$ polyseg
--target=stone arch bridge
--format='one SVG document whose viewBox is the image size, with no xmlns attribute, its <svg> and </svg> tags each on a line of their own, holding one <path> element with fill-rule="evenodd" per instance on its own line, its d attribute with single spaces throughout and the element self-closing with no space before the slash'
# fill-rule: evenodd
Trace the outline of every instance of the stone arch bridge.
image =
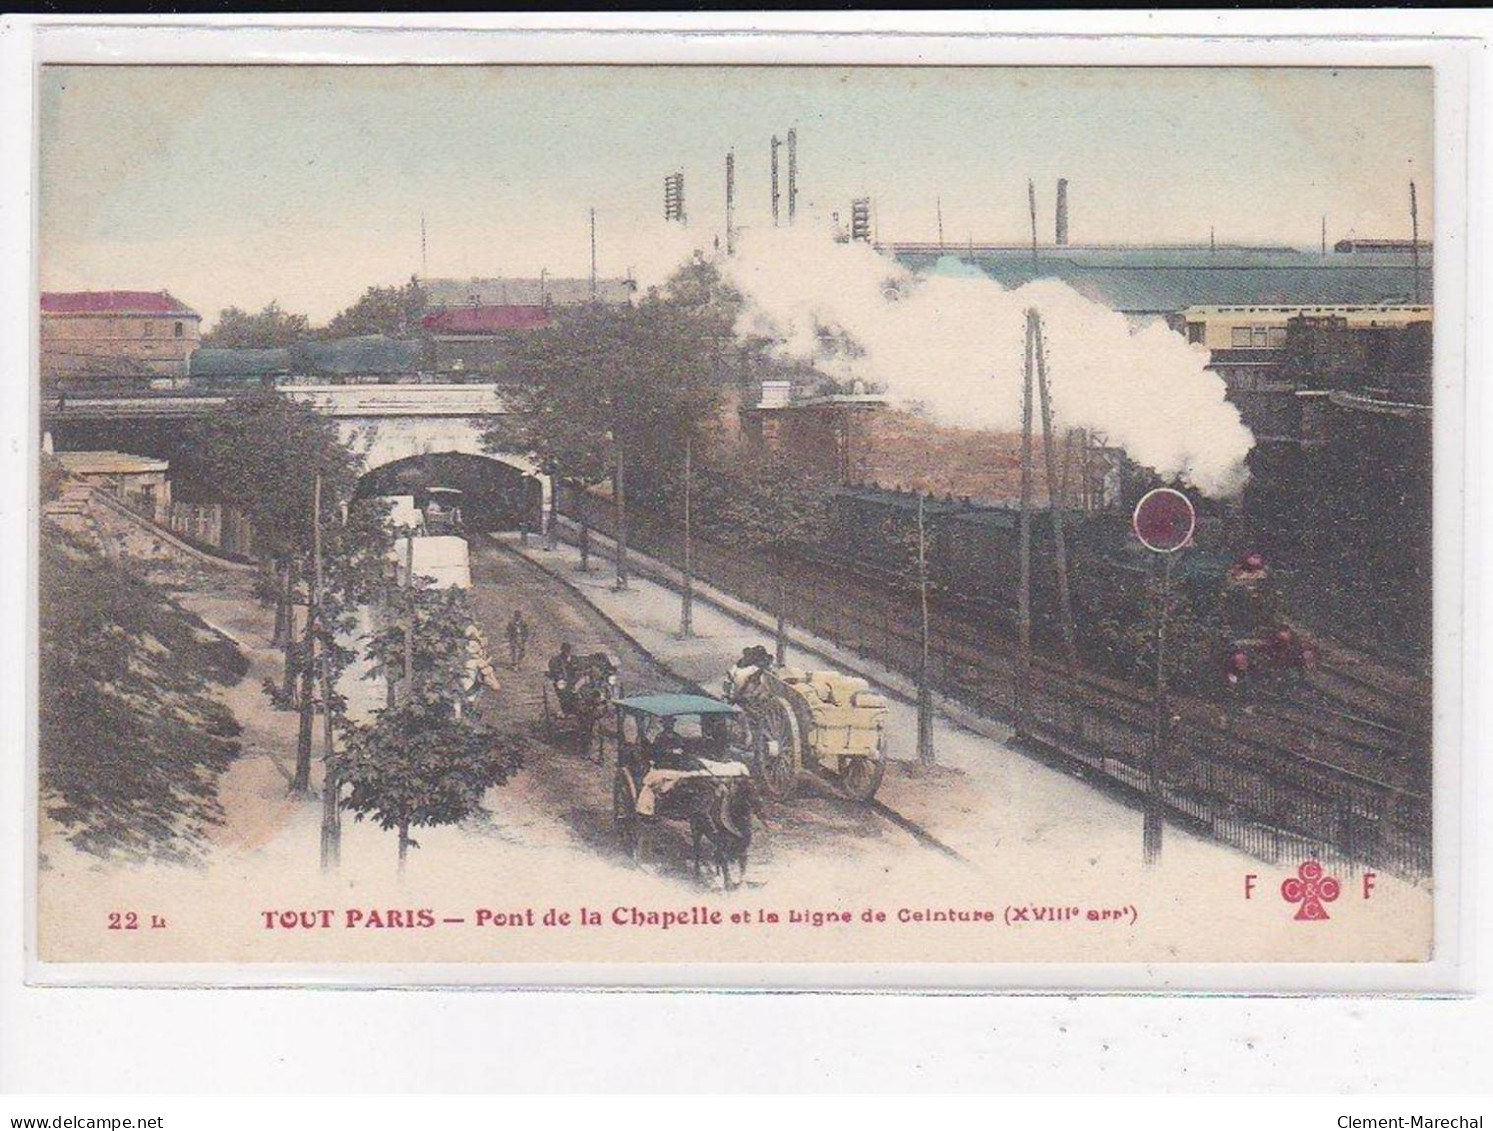
<svg viewBox="0 0 1493 1131">
<path fill-rule="evenodd" d="M 518 483 L 526 494 L 537 489 L 536 529 L 548 513 L 551 483 L 527 457 L 517 453 L 489 452 L 483 445 L 483 432 L 508 411 L 498 384 L 283 385 L 278 391 L 334 419 L 342 440 L 364 457 L 365 480 L 373 481 L 381 471 L 441 457 L 466 457 L 447 464 L 469 463 L 479 459 L 498 466 L 513 490 Z M 58 450 L 110 448 L 171 459 L 180 448 L 180 423 L 225 404 L 232 393 L 201 394 L 165 391 L 118 396 L 72 396 L 42 405 L 43 427 L 52 435 Z M 386 483 L 398 478 L 390 473 L 379 480 Z"/>
</svg>

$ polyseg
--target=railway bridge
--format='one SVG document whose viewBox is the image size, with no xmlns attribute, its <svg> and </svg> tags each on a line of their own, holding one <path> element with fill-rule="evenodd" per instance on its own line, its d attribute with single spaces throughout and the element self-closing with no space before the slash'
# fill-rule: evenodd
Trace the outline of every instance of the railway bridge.
<svg viewBox="0 0 1493 1131">
<path fill-rule="evenodd" d="M 341 439 L 363 457 L 366 493 L 403 493 L 411 486 L 444 474 L 487 489 L 508 499 L 497 518 L 536 511 L 536 525 L 548 512 L 551 481 L 522 453 L 490 452 L 483 446 L 483 433 L 508 411 L 499 384 L 282 385 L 278 391 L 334 419 Z M 168 390 L 117 395 L 66 396 L 42 404 L 41 421 L 57 450 L 110 449 L 169 459 L 178 459 L 186 452 L 183 424 L 225 405 L 235 392 Z"/>
</svg>

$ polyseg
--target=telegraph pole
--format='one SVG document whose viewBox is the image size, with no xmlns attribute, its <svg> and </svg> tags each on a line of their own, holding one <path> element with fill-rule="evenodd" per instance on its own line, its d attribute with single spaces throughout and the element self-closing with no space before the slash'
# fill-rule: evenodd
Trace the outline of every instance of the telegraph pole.
<svg viewBox="0 0 1493 1131">
<path fill-rule="evenodd" d="M 614 587 L 618 592 L 629 589 L 627 554 L 627 523 L 624 446 L 620 437 L 614 433 L 615 458 L 614 473 L 614 492 L 617 520 L 615 546 L 615 560 L 616 574 Z"/>
<path fill-rule="evenodd" d="M 589 212 L 590 228 L 590 297 L 593 302 L 597 299 L 597 256 L 596 233 L 596 214 L 593 206 Z"/>
<path fill-rule="evenodd" d="M 420 222 L 421 252 L 421 278 L 428 278 L 426 226 L 425 216 L 422 212 Z"/>
<path fill-rule="evenodd" d="M 929 586 L 925 508 L 925 496 L 919 491 L 917 521 L 917 559 L 918 581 L 921 609 L 921 654 L 918 693 L 918 759 L 921 764 L 930 765 L 935 762 L 933 730 L 933 707 L 931 683 Z"/>
<path fill-rule="evenodd" d="M 686 190 L 682 171 L 667 175 L 664 179 L 664 210 L 665 220 L 682 224 L 687 223 L 684 191 Z"/>
<path fill-rule="evenodd" d="M 938 244 L 941 255 L 944 250 L 944 230 L 941 206 L 941 197 L 936 197 L 937 230 L 938 234 Z"/>
<path fill-rule="evenodd" d="M 1028 185 L 1029 195 L 1029 207 L 1031 226 L 1031 247 L 1033 272 L 1035 277 L 1038 267 L 1038 240 L 1036 207 L 1034 183 L 1029 179 Z M 1030 382 L 1030 374 L 1028 374 L 1028 382 Z"/>
<path fill-rule="evenodd" d="M 735 171 L 734 150 L 729 150 L 726 156 L 725 168 L 726 216 L 725 222 L 727 255 L 734 254 L 734 238 L 735 234 L 734 221 Z"/>
<path fill-rule="evenodd" d="M 684 460 L 683 567 L 681 610 L 681 637 L 688 638 L 693 637 L 692 617 L 693 595 L 692 546 L 692 436 L 687 434 L 685 440 Z"/>
<path fill-rule="evenodd" d="M 1070 677 L 1076 676 L 1078 665 L 1076 639 L 1070 595 L 1065 539 L 1054 448 L 1049 384 L 1047 378 L 1044 337 L 1040 316 L 1034 308 L 1028 311 L 1029 328 L 1034 342 L 1035 365 L 1040 401 L 1050 514 L 1052 522 L 1060 608 L 1066 662 Z"/>
</svg>

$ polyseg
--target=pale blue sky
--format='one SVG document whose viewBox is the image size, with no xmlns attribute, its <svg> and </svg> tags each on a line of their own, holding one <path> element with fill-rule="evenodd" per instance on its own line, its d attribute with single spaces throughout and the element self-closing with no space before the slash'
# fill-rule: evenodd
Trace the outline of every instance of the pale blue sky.
<svg viewBox="0 0 1493 1131">
<path fill-rule="evenodd" d="M 798 128 L 802 212 L 845 212 L 853 195 L 872 195 L 882 239 L 934 239 L 936 197 L 942 197 L 946 239 L 1021 240 L 1027 235 L 1025 179 L 1037 181 L 1042 237 L 1050 240 L 1053 183 L 1069 177 L 1073 242 L 1206 240 L 1210 224 L 1221 239 L 1315 245 L 1324 212 L 1330 235 L 1408 236 L 1407 181 L 1419 182 L 1425 232 L 1431 230 L 1432 84 L 1429 70 L 1179 69 L 156 67 L 47 67 L 42 76 L 42 283 L 46 289 L 167 288 L 212 318 L 224 304 L 256 307 L 273 298 L 320 321 L 348 303 L 366 284 L 396 282 L 419 270 L 419 216 L 427 216 L 430 275 L 586 273 L 586 211 L 597 207 L 602 272 L 622 274 L 661 211 L 661 177 L 683 168 L 692 225 L 707 234 L 721 226 L 724 152 L 736 148 L 739 224 L 769 224 L 768 138 Z"/>
</svg>

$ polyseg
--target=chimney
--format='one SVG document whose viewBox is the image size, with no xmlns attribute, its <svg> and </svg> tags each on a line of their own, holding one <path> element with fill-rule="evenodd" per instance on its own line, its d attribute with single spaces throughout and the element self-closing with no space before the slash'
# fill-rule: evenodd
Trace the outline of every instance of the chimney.
<svg viewBox="0 0 1493 1131">
<path fill-rule="evenodd" d="M 764 380 L 761 384 L 761 396 L 757 407 L 767 409 L 788 407 L 791 399 L 791 381 L 785 380 Z"/>
<path fill-rule="evenodd" d="M 735 234 L 734 223 L 735 173 L 734 150 L 728 150 L 725 161 L 725 219 L 727 254 L 734 253 L 734 238 Z"/>
<path fill-rule="evenodd" d="M 1066 178 L 1060 178 L 1057 183 L 1056 216 L 1055 245 L 1060 246 L 1068 246 L 1068 182 Z"/>
<path fill-rule="evenodd" d="M 797 152 L 796 129 L 790 129 L 787 134 L 788 164 L 787 191 L 787 208 L 788 224 L 793 225 L 796 216 L 797 182 Z"/>
<path fill-rule="evenodd" d="M 773 135 L 771 139 L 771 200 L 773 224 L 776 228 L 779 223 L 779 162 L 778 151 L 781 144 L 777 136 Z"/>
</svg>

